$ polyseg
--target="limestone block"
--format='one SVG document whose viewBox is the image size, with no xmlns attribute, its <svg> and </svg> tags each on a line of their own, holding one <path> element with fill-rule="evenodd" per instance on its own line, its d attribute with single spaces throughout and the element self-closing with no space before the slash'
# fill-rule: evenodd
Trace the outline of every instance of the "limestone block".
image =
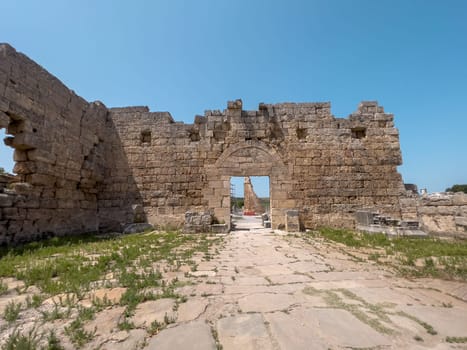
<svg viewBox="0 0 467 350">
<path fill-rule="evenodd" d="M 467 227 L 467 217 L 455 217 L 454 220 L 455 220 L 455 224 L 459 226 Z"/>
<path fill-rule="evenodd" d="M 6 207 L 10 207 L 12 206 L 14 201 L 14 197 L 10 195 L 2 193 L 0 193 L 0 207 L 4 208 Z"/>
<path fill-rule="evenodd" d="M 7 128 L 10 122 L 10 117 L 6 114 L 4 112 L 0 111 L 0 128 Z"/>
<path fill-rule="evenodd" d="M 288 210 L 286 211 L 285 230 L 288 232 L 296 232 L 300 231 L 299 216 L 299 211 L 297 210 Z"/>
<path fill-rule="evenodd" d="M 26 161 L 19 161 L 15 163 L 13 170 L 14 173 L 22 175 L 26 175 L 31 174 L 37 171 L 37 167 L 35 163 L 34 162 Z"/>
</svg>

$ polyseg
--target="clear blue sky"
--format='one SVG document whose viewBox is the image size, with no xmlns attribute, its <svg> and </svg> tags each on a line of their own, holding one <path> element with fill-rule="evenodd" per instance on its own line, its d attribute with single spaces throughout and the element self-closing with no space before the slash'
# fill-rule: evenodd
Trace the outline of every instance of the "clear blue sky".
<svg viewBox="0 0 467 350">
<path fill-rule="evenodd" d="M 467 1 L 463 0 L 280 0 L 172 0 L 148 1 L 87 0 L 77 1 L 55 0 L 5 0 L 0 2 L 0 42 L 7 42 L 42 65 L 88 101 L 99 100 L 110 106 L 147 105 L 153 110 L 169 110 L 176 120 L 192 123 L 195 114 L 202 114 L 205 109 L 224 109 L 227 100 L 242 98 L 246 109 L 256 109 L 259 102 L 273 103 L 282 102 L 331 101 L 333 115 L 344 117 L 354 111 L 361 100 L 378 100 L 387 112 L 394 113 L 396 125 L 399 129 L 404 165 L 399 168 L 405 182 L 414 183 L 431 191 L 440 191 L 455 183 L 467 183 Z M 11 154 L 1 148 L 0 165 L 11 169 Z"/>
</svg>

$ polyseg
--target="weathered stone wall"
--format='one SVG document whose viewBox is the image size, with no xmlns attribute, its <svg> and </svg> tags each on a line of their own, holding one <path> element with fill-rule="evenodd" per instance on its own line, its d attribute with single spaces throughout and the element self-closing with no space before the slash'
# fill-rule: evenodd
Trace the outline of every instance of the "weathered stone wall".
<svg viewBox="0 0 467 350">
<path fill-rule="evenodd" d="M 0 121 L 14 137 L 5 142 L 15 149 L 17 183 L 0 198 L 1 213 L 0 230 L 4 242 L 30 239 L 49 232 L 61 234 L 88 231 L 121 229 L 124 224 L 145 221 L 158 225 L 183 225 L 186 212 L 210 213 L 217 222 L 230 223 L 230 176 L 270 176 L 271 218 L 273 228 L 286 227 L 286 212 L 298 209 L 300 227 L 313 227 L 325 225 L 353 227 L 353 212 L 364 207 L 375 209 L 397 218 L 401 216 L 399 199 L 403 191 L 401 178 L 396 168 L 401 162 L 398 133 L 393 124 L 393 116 L 385 113 L 376 102 L 362 102 L 356 112 L 345 119 L 336 118 L 331 114 L 330 103 L 300 103 L 260 104 L 258 111 L 244 111 L 240 100 L 229 102 L 225 111 L 206 111 L 204 116 L 196 116 L 193 124 L 178 123 L 166 112 L 151 112 L 145 107 L 107 108 L 100 103 L 87 103 L 39 66 L 7 45 L 0 46 Z"/>
<path fill-rule="evenodd" d="M 463 193 L 436 193 L 434 194 L 427 194 L 420 196 L 413 196 L 401 199 L 401 204 L 403 212 L 407 212 L 411 213 L 411 218 L 415 217 L 419 221 L 421 230 L 433 235 L 455 236 L 467 238 L 467 195 Z M 412 215 L 415 210 L 416 214 Z"/>
<path fill-rule="evenodd" d="M 400 218 L 399 198 L 404 190 L 401 177 L 396 168 L 402 163 L 398 135 L 398 130 L 394 128 L 393 115 L 384 113 L 383 107 L 374 102 L 364 102 L 359 105 L 358 110 L 347 119 L 335 118 L 330 114 L 330 104 L 312 105 L 305 108 L 301 106 L 287 106 L 276 113 L 282 115 L 281 119 L 288 124 L 289 142 L 284 153 L 291 155 L 289 162 L 295 182 L 290 197 L 295 200 L 295 206 L 300 209 L 304 226 L 309 227 L 324 225 L 349 227 L 353 225 L 353 210 L 364 207 L 377 208 L 383 213 Z"/>
<path fill-rule="evenodd" d="M 401 162 L 398 133 L 393 124 L 393 116 L 385 113 L 376 102 L 365 102 L 347 119 L 336 118 L 331 115 L 329 103 L 321 103 L 260 105 L 259 111 L 243 111 L 241 101 L 230 102 L 226 111 L 207 111 L 204 117 L 197 116 L 194 124 L 175 123 L 168 113 L 152 113 L 143 108 L 112 109 L 110 115 L 116 129 L 128 163 L 149 222 L 160 225 L 172 220 L 181 224 L 187 210 L 201 211 L 208 207 L 220 221 L 228 222 L 230 212 L 230 176 L 269 176 L 271 185 L 271 202 L 273 227 L 284 226 L 286 210 L 299 208 L 302 226 L 311 227 L 326 225 L 351 227 L 354 223 L 353 211 L 363 207 L 377 208 L 388 215 L 400 217 L 399 197 L 404 190 L 401 178 L 396 168 Z M 107 178 L 110 194 L 120 196 L 124 191 L 117 184 L 115 176 Z M 114 210 L 121 210 L 120 204 Z"/>
<path fill-rule="evenodd" d="M 202 190 L 205 185 L 205 177 L 202 170 L 207 157 L 213 157 L 209 144 L 206 148 L 199 140 L 200 137 L 196 125 L 186 125 L 182 123 L 175 123 L 168 112 L 149 112 L 147 107 L 111 108 L 109 116 L 114 130 L 109 147 L 108 156 L 114 163 L 99 190 L 99 209 L 102 225 L 114 227 L 119 223 L 131 222 L 134 214 L 131 209 L 132 205 L 139 204 L 143 206 L 147 221 L 155 225 L 170 225 L 180 227 L 184 224 L 185 212 L 189 210 L 202 212 L 206 203 L 202 200 Z"/>
<path fill-rule="evenodd" d="M 100 103 L 88 103 L 64 86 L 61 82 L 25 56 L 17 52 L 10 45 L 2 44 L 0 48 L 0 128 L 7 128 L 7 133 L 13 135 L 5 140 L 6 144 L 14 148 L 15 171 L 18 183 L 10 185 L 11 189 L 3 189 L 0 195 L 0 243 L 5 244 L 33 239 L 51 233 L 60 234 L 89 231 L 96 231 L 98 227 L 96 191 L 96 183 L 102 180 L 104 160 L 101 146 L 106 132 L 105 123 L 107 109 Z"/>
</svg>

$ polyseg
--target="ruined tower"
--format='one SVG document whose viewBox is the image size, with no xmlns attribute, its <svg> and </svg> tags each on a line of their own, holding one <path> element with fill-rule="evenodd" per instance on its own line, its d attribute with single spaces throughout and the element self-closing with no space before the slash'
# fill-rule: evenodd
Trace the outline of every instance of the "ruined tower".
<svg viewBox="0 0 467 350">
<path fill-rule="evenodd" d="M 264 213 L 265 211 L 264 207 L 255 192 L 249 176 L 245 176 L 244 179 L 244 215 L 259 215 Z"/>
</svg>

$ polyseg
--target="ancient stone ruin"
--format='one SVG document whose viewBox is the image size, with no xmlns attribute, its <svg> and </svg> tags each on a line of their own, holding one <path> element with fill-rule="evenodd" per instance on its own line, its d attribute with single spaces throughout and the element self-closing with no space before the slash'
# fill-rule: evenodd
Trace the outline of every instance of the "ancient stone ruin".
<svg viewBox="0 0 467 350">
<path fill-rule="evenodd" d="M 257 215 L 265 213 L 265 209 L 255 192 L 249 176 L 244 177 L 244 215 Z"/>
<path fill-rule="evenodd" d="M 355 211 L 367 208 L 397 219 L 403 219 L 401 201 L 406 193 L 397 167 L 402 161 L 397 130 L 394 126 L 393 117 L 375 102 L 362 102 L 348 118 L 338 118 L 332 115 L 330 103 L 300 103 L 260 104 L 257 111 L 243 111 L 241 100 L 230 101 L 224 111 L 209 110 L 202 116 L 196 116 L 193 124 L 176 123 L 168 112 L 152 112 L 146 107 L 107 108 L 102 102 L 86 102 L 40 66 L 7 44 L 0 46 L 0 128 L 6 128 L 9 135 L 4 142 L 14 149 L 15 177 L 0 193 L 0 238 L 3 245 L 48 236 L 123 229 L 127 224 L 147 222 L 155 226 L 171 225 L 182 228 L 188 213 L 200 213 L 203 219 L 188 214 L 189 220 L 205 225 L 207 214 L 214 222 L 230 224 L 230 176 L 269 176 L 270 182 L 271 228 L 313 228 L 321 226 L 355 227 Z M 467 216 L 464 208 L 462 214 L 456 211 L 455 217 Z"/>
</svg>

